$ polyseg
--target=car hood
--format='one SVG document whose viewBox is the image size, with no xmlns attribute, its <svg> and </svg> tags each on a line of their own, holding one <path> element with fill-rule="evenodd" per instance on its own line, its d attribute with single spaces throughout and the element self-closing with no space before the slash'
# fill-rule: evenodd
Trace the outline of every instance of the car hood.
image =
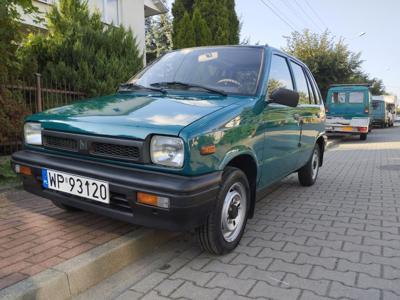
<svg viewBox="0 0 400 300">
<path fill-rule="evenodd" d="M 154 133 L 170 135 L 178 135 L 182 128 L 209 114 L 234 103 L 238 100 L 232 97 L 212 96 L 197 97 L 189 96 L 159 96 L 128 94 L 116 94 L 116 95 L 101 97 L 78 102 L 70 105 L 52 109 L 31 116 L 27 120 L 41 122 L 44 129 L 86 134 L 91 134 L 122 137 L 143 139 L 149 134 Z"/>
</svg>

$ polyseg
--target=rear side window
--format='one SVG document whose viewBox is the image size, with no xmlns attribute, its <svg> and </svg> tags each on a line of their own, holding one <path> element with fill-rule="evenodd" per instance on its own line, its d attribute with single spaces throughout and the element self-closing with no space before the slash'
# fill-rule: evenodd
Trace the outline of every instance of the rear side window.
<svg viewBox="0 0 400 300">
<path fill-rule="evenodd" d="M 307 71 L 306 69 L 306 74 L 308 81 L 310 85 L 310 93 L 314 95 L 313 96 L 311 103 L 320 104 L 321 104 L 321 99 L 319 91 L 314 79 L 309 70 Z"/>
<path fill-rule="evenodd" d="M 299 94 L 299 104 L 310 104 L 310 96 L 307 81 L 304 72 L 303 68 L 299 65 L 297 63 L 291 62 L 294 78 L 296 83 L 297 91 Z"/>
<path fill-rule="evenodd" d="M 333 92 L 331 98 L 331 103 L 336 104 L 341 104 L 346 102 L 346 93 L 344 92 Z"/>
<path fill-rule="evenodd" d="M 349 103 L 363 103 L 364 101 L 364 92 L 350 92 L 349 95 Z"/>
<path fill-rule="evenodd" d="M 286 58 L 278 55 L 273 55 L 271 59 L 271 67 L 269 76 L 268 87 L 268 100 L 270 97 L 271 93 L 275 90 L 279 88 L 284 88 L 288 89 L 293 90 L 293 84 L 289 68 L 287 62 Z"/>
</svg>

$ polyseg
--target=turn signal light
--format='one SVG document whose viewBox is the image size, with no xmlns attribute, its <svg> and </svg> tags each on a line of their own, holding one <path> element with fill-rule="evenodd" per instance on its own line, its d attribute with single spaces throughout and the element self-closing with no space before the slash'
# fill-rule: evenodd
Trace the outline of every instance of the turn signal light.
<svg viewBox="0 0 400 300">
<path fill-rule="evenodd" d="M 207 146 L 203 146 L 200 151 L 201 155 L 205 155 L 212 154 L 216 152 L 216 146 L 214 145 L 209 145 Z"/>
<path fill-rule="evenodd" d="M 358 130 L 359 128 L 359 132 L 365 133 L 368 132 L 368 127 L 359 127 Z"/>
<path fill-rule="evenodd" d="M 169 208 L 169 198 L 157 196 L 155 195 L 142 192 L 138 192 L 137 195 L 137 202 L 143 204 L 147 205 L 160 207 L 165 208 Z"/>
<path fill-rule="evenodd" d="M 15 171 L 16 173 L 28 176 L 31 176 L 32 175 L 32 171 L 30 167 L 24 166 L 23 166 L 16 164 L 15 167 Z"/>
</svg>

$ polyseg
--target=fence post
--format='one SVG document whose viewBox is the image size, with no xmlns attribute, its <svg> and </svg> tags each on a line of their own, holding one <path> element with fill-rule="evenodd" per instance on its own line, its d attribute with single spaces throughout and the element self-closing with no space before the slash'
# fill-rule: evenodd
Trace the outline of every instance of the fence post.
<svg viewBox="0 0 400 300">
<path fill-rule="evenodd" d="M 39 73 L 35 73 L 36 79 L 36 94 L 37 108 L 37 112 L 42 112 L 43 108 L 42 98 L 41 81 L 41 74 Z"/>
</svg>

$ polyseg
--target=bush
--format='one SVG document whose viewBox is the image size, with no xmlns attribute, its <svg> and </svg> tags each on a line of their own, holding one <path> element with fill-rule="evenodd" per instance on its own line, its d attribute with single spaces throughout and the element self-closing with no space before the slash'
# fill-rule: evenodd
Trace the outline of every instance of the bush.
<svg viewBox="0 0 400 300">
<path fill-rule="evenodd" d="M 25 104 L 23 98 L 21 94 L 17 92 L 11 92 L 10 90 L 0 87 L 0 125 L 0 144 L 4 146 L 12 145 L 19 141 L 21 137 L 21 133 L 23 122 L 25 117 L 31 113 Z"/>
<path fill-rule="evenodd" d="M 10 162 L 10 158 L 8 157 L 0 157 L 0 186 L 2 185 L 11 183 L 16 182 L 18 181 L 18 177 L 11 168 Z"/>
<path fill-rule="evenodd" d="M 21 48 L 19 54 L 25 68 L 25 74 L 31 74 L 36 71 L 42 74 L 44 80 L 52 80 L 69 86 L 74 90 L 79 90 L 90 96 L 100 95 L 114 92 L 119 83 L 124 82 L 143 67 L 143 56 L 139 51 L 131 30 L 126 30 L 122 27 L 108 26 L 103 23 L 98 13 L 90 14 L 86 2 L 78 0 L 60 0 L 58 5 L 53 7 L 47 16 L 48 32 L 31 34 Z"/>
</svg>

